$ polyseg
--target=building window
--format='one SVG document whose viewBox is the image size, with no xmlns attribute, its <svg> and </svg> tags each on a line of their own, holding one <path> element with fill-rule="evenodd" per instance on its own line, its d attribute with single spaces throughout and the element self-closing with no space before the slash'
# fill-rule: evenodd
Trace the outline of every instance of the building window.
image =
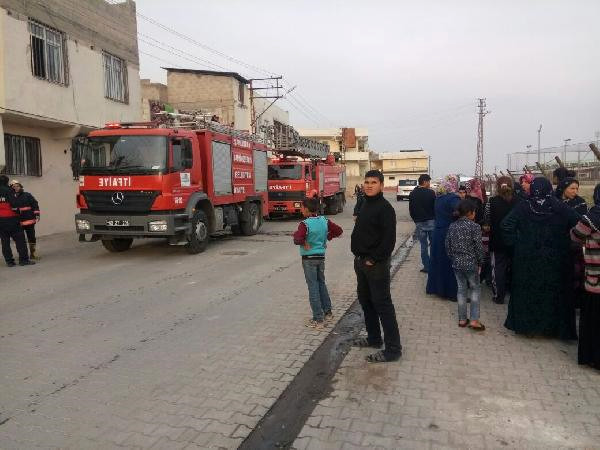
<svg viewBox="0 0 600 450">
<path fill-rule="evenodd" d="M 238 100 L 243 106 L 245 99 L 245 84 L 241 82 L 239 82 L 238 91 Z"/>
<path fill-rule="evenodd" d="M 34 21 L 30 20 L 29 25 L 31 48 L 31 59 L 32 73 L 36 77 L 64 85 L 68 84 L 68 80 L 66 66 L 66 41 L 64 33 Z"/>
<path fill-rule="evenodd" d="M 106 52 L 103 52 L 104 79 L 105 85 L 105 97 L 119 102 L 128 103 L 128 89 L 126 65 L 124 60 Z"/>
<path fill-rule="evenodd" d="M 390 176 L 389 178 L 390 182 L 391 180 L 395 180 L 395 176 Z"/>
<path fill-rule="evenodd" d="M 42 162 L 40 142 L 39 138 L 28 137 L 8 134 L 4 134 L 4 141 L 6 165 L 2 173 L 10 175 L 35 176 L 42 177 Z"/>
</svg>

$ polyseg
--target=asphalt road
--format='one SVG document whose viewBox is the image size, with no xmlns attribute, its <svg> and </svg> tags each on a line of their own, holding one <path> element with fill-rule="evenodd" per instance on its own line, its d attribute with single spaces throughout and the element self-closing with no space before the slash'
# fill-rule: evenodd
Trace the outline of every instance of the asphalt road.
<svg viewBox="0 0 600 450">
<path fill-rule="evenodd" d="M 62 234 L 39 239 L 40 262 L 33 268 L 0 268 L 0 379 L 0 448 L 22 448 L 36 445 L 62 447 L 158 446 L 181 444 L 236 446 L 258 421 L 328 333 L 306 329 L 303 324 L 310 316 L 305 284 L 298 253 L 289 236 L 297 227 L 297 220 L 266 222 L 258 235 L 249 237 L 224 237 L 213 240 L 204 254 L 190 256 L 182 248 L 169 246 L 161 241 L 137 241 L 128 253 L 108 254 L 99 243 L 78 243 L 75 234 Z M 350 201 L 344 213 L 331 218 L 344 228 L 344 236 L 330 244 L 327 262 L 327 277 L 337 318 L 354 299 L 354 282 L 349 247 L 352 222 Z M 412 230 L 405 204 L 388 197 L 397 210 L 399 238 Z"/>
</svg>

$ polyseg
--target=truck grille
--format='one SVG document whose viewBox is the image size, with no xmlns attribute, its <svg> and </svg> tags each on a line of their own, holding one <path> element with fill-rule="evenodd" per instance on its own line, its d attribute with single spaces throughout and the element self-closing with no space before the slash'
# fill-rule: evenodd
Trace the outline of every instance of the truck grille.
<svg viewBox="0 0 600 450">
<path fill-rule="evenodd" d="M 302 201 L 305 197 L 305 193 L 302 191 L 269 191 L 268 196 L 269 201 Z"/>
<path fill-rule="evenodd" d="M 95 212 L 114 212 L 125 213 L 129 212 L 142 213 L 149 212 L 156 198 L 159 194 L 159 191 L 81 191 L 88 206 L 88 210 Z"/>
</svg>

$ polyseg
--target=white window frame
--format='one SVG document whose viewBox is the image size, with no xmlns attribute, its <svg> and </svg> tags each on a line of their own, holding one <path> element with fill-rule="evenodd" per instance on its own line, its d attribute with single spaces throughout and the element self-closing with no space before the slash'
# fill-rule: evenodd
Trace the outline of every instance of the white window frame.
<svg viewBox="0 0 600 450">
<path fill-rule="evenodd" d="M 65 33 L 29 18 L 28 26 L 30 34 L 31 66 L 33 76 L 37 78 L 46 80 L 53 83 L 64 85 L 68 85 L 67 54 Z M 39 56 L 39 49 L 34 44 L 34 38 L 40 39 L 43 43 L 43 54 Z M 44 74 L 36 73 L 36 62 L 43 67 Z"/>
<path fill-rule="evenodd" d="M 102 52 L 104 77 L 104 93 L 106 98 L 123 103 L 129 103 L 128 90 L 127 67 L 125 60 L 122 59 L 105 51 Z"/>
</svg>

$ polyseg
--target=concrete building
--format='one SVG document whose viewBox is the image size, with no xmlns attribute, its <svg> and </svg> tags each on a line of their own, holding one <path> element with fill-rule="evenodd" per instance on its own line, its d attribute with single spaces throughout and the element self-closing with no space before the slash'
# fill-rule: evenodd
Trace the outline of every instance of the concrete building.
<svg viewBox="0 0 600 450">
<path fill-rule="evenodd" d="M 336 155 L 345 162 L 348 189 L 353 189 L 355 185 L 361 183 L 365 173 L 371 168 L 371 162 L 377 158 L 377 155 L 369 150 L 368 137 L 368 130 L 364 128 L 331 128 L 327 129 L 299 129 L 298 131 L 301 136 L 313 139 L 320 142 L 327 143 L 330 148 L 330 152 Z M 350 130 L 348 133 L 343 130 Z"/>
<path fill-rule="evenodd" d="M 397 152 L 379 152 L 378 159 L 372 162 L 372 168 L 377 169 L 382 171 L 384 175 L 384 183 L 386 187 L 391 188 L 397 186 L 399 179 L 418 179 L 419 175 L 429 172 L 429 154 L 421 149 L 417 150 L 404 150 Z"/>
<path fill-rule="evenodd" d="M 0 141 L 0 163 L 3 173 L 22 182 L 26 189 L 34 194 L 40 203 L 42 216 L 37 232 L 42 235 L 74 229 L 75 197 L 77 186 L 72 168 L 72 139 L 111 121 L 132 121 L 141 119 L 139 67 L 137 41 L 136 7 L 134 1 L 113 4 L 100 0 L 46 0 L 42 2 L 23 0 L 0 0 L 0 132 L 4 136 Z"/>
<path fill-rule="evenodd" d="M 152 117 L 151 109 L 161 110 L 161 106 L 166 106 L 171 109 L 181 111 L 191 110 L 204 112 L 209 116 L 216 116 L 219 122 L 239 130 L 249 131 L 252 127 L 252 104 L 257 118 L 256 125 L 257 134 L 261 135 L 261 128 L 272 125 L 274 119 L 285 124 L 289 124 L 289 113 L 280 108 L 275 104 L 267 109 L 271 101 L 257 98 L 251 99 L 250 81 L 237 73 L 190 69 L 167 68 L 167 85 L 159 83 L 153 83 L 148 80 L 142 80 L 142 107 L 144 119 L 149 121 Z"/>
</svg>

